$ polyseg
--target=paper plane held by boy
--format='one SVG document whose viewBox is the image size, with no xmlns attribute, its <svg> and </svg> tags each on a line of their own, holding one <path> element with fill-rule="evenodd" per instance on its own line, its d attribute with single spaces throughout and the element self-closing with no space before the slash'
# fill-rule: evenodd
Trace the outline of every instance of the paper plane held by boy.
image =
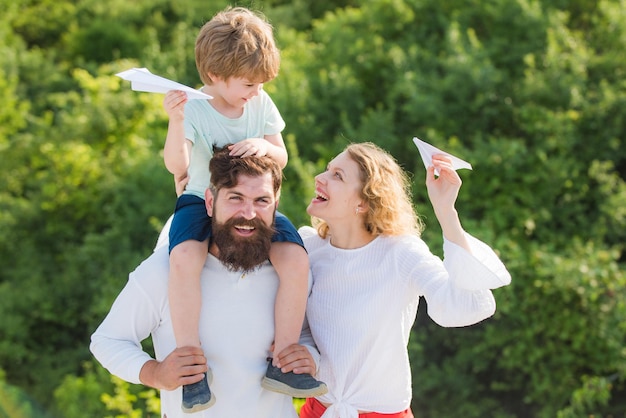
<svg viewBox="0 0 626 418">
<path fill-rule="evenodd" d="M 145 68 L 134 68 L 116 74 L 118 77 L 131 82 L 131 89 L 135 91 L 155 93 L 166 93 L 171 90 L 177 90 L 184 91 L 187 95 L 188 99 L 212 99 L 213 97 L 198 90 L 160 76 L 154 74 Z"/>
</svg>

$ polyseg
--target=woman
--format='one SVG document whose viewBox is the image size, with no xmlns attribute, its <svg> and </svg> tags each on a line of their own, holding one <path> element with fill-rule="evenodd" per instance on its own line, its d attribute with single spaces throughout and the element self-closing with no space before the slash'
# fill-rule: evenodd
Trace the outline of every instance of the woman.
<svg viewBox="0 0 626 418">
<path fill-rule="evenodd" d="M 444 261 L 433 255 L 419 237 L 422 227 L 412 207 L 407 176 L 392 157 L 373 143 L 350 145 L 329 163 L 326 171 L 315 177 L 316 196 L 307 208 L 316 228 L 303 227 L 300 231 L 309 255 L 314 283 L 307 307 L 308 321 L 322 357 L 317 378 L 327 383 L 329 391 L 326 395 L 308 399 L 301 411 L 301 418 L 411 417 L 411 376 L 407 347 L 410 331 L 415 319 L 420 295 L 427 299 L 429 316 L 443 327 L 467 326 L 488 318 L 495 312 L 495 301 L 490 290 L 510 283 L 510 275 L 493 251 L 485 244 L 469 235 L 463 230 L 454 205 L 462 182 L 448 158 L 442 155 L 435 156 L 427 172 L 426 187 L 444 236 Z"/>
</svg>

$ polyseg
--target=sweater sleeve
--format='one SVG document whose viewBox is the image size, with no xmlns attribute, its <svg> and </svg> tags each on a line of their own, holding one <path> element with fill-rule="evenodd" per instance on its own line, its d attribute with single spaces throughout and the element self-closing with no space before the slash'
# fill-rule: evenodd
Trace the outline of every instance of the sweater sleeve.
<svg viewBox="0 0 626 418">
<path fill-rule="evenodd" d="M 156 253 L 145 262 L 134 272 L 130 274 L 129 280 L 114 302 L 109 312 L 101 324 L 91 336 L 90 350 L 98 361 L 111 373 L 131 383 L 140 384 L 139 373 L 144 364 L 152 358 L 149 354 L 143 350 L 141 344 L 159 324 L 159 311 L 152 298 L 146 292 L 138 279 L 146 269 L 150 270 L 149 264 L 151 258 L 167 255 L 167 250 Z M 159 281 L 157 277 L 148 278 Z M 163 286 L 153 286 L 158 288 Z"/>
<path fill-rule="evenodd" d="M 455 285 L 461 288 L 470 290 L 491 289 L 495 289 L 510 284 L 511 280 L 511 276 L 502 262 L 492 249 L 486 244 L 467 233 L 465 234 L 472 250 L 471 254 L 459 246 L 449 241 L 444 238 L 444 265 Z"/>
<path fill-rule="evenodd" d="M 409 254 L 405 254 L 401 265 L 412 270 L 409 274 L 417 288 L 418 293 L 426 299 L 429 316 L 438 324 L 445 327 L 455 327 L 468 326 L 479 322 L 495 314 L 496 302 L 490 289 L 510 284 L 510 275 L 493 250 L 477 239 L 468 235 L 472 253 L 451 242 L 444 241 L 444 257 L 443 261 L 428 251 L 423 241 L 415 243 Z"/>
</svg>

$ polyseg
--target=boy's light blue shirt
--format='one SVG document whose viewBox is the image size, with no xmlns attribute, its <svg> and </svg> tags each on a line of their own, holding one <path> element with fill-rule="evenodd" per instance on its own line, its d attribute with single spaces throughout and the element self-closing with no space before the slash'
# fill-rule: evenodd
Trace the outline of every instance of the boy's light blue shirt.
<svg viewBox="0 0 626 418">
<path fill-rule="evenodd" d="M 209 162 L 213 155 L 213 146 L 221 147 L 250 138 L 262 138 L 266 135 L 272 135 L 280 133 L 285 128 L 285 123 L 275 105 L 267 93 L 261 89 L 259 95 L 250 100 L 244 107 L 243 114 L 238 118 L 229 118 L 216 111 L 208 100 L 189 100 L 185 107 L 185 137 L 193 143 L 188 171 L 189 181 L 186 187 L 185 194 L 192 194 L 204 199 L 204 193 L 210 183 Z"/>
</svg>

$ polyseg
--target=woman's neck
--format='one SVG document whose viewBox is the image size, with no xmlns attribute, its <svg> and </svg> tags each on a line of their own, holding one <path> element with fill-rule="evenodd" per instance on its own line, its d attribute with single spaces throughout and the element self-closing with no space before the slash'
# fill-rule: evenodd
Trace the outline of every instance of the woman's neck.
<svg viewBox="0 0 626 418">
<path fill-rule="evenodd" d="M 376 236 L 367 231 L 362 224 L 357 225 L 351 224 L 353 225 L 343 225 L 339 226 L 335 225 L 329 225 L 329 230 L 330 242 L 333 247 L 344 249 L 354 249 L 363 247 L 368 244 L 376 238 Z"/>
</svg>

